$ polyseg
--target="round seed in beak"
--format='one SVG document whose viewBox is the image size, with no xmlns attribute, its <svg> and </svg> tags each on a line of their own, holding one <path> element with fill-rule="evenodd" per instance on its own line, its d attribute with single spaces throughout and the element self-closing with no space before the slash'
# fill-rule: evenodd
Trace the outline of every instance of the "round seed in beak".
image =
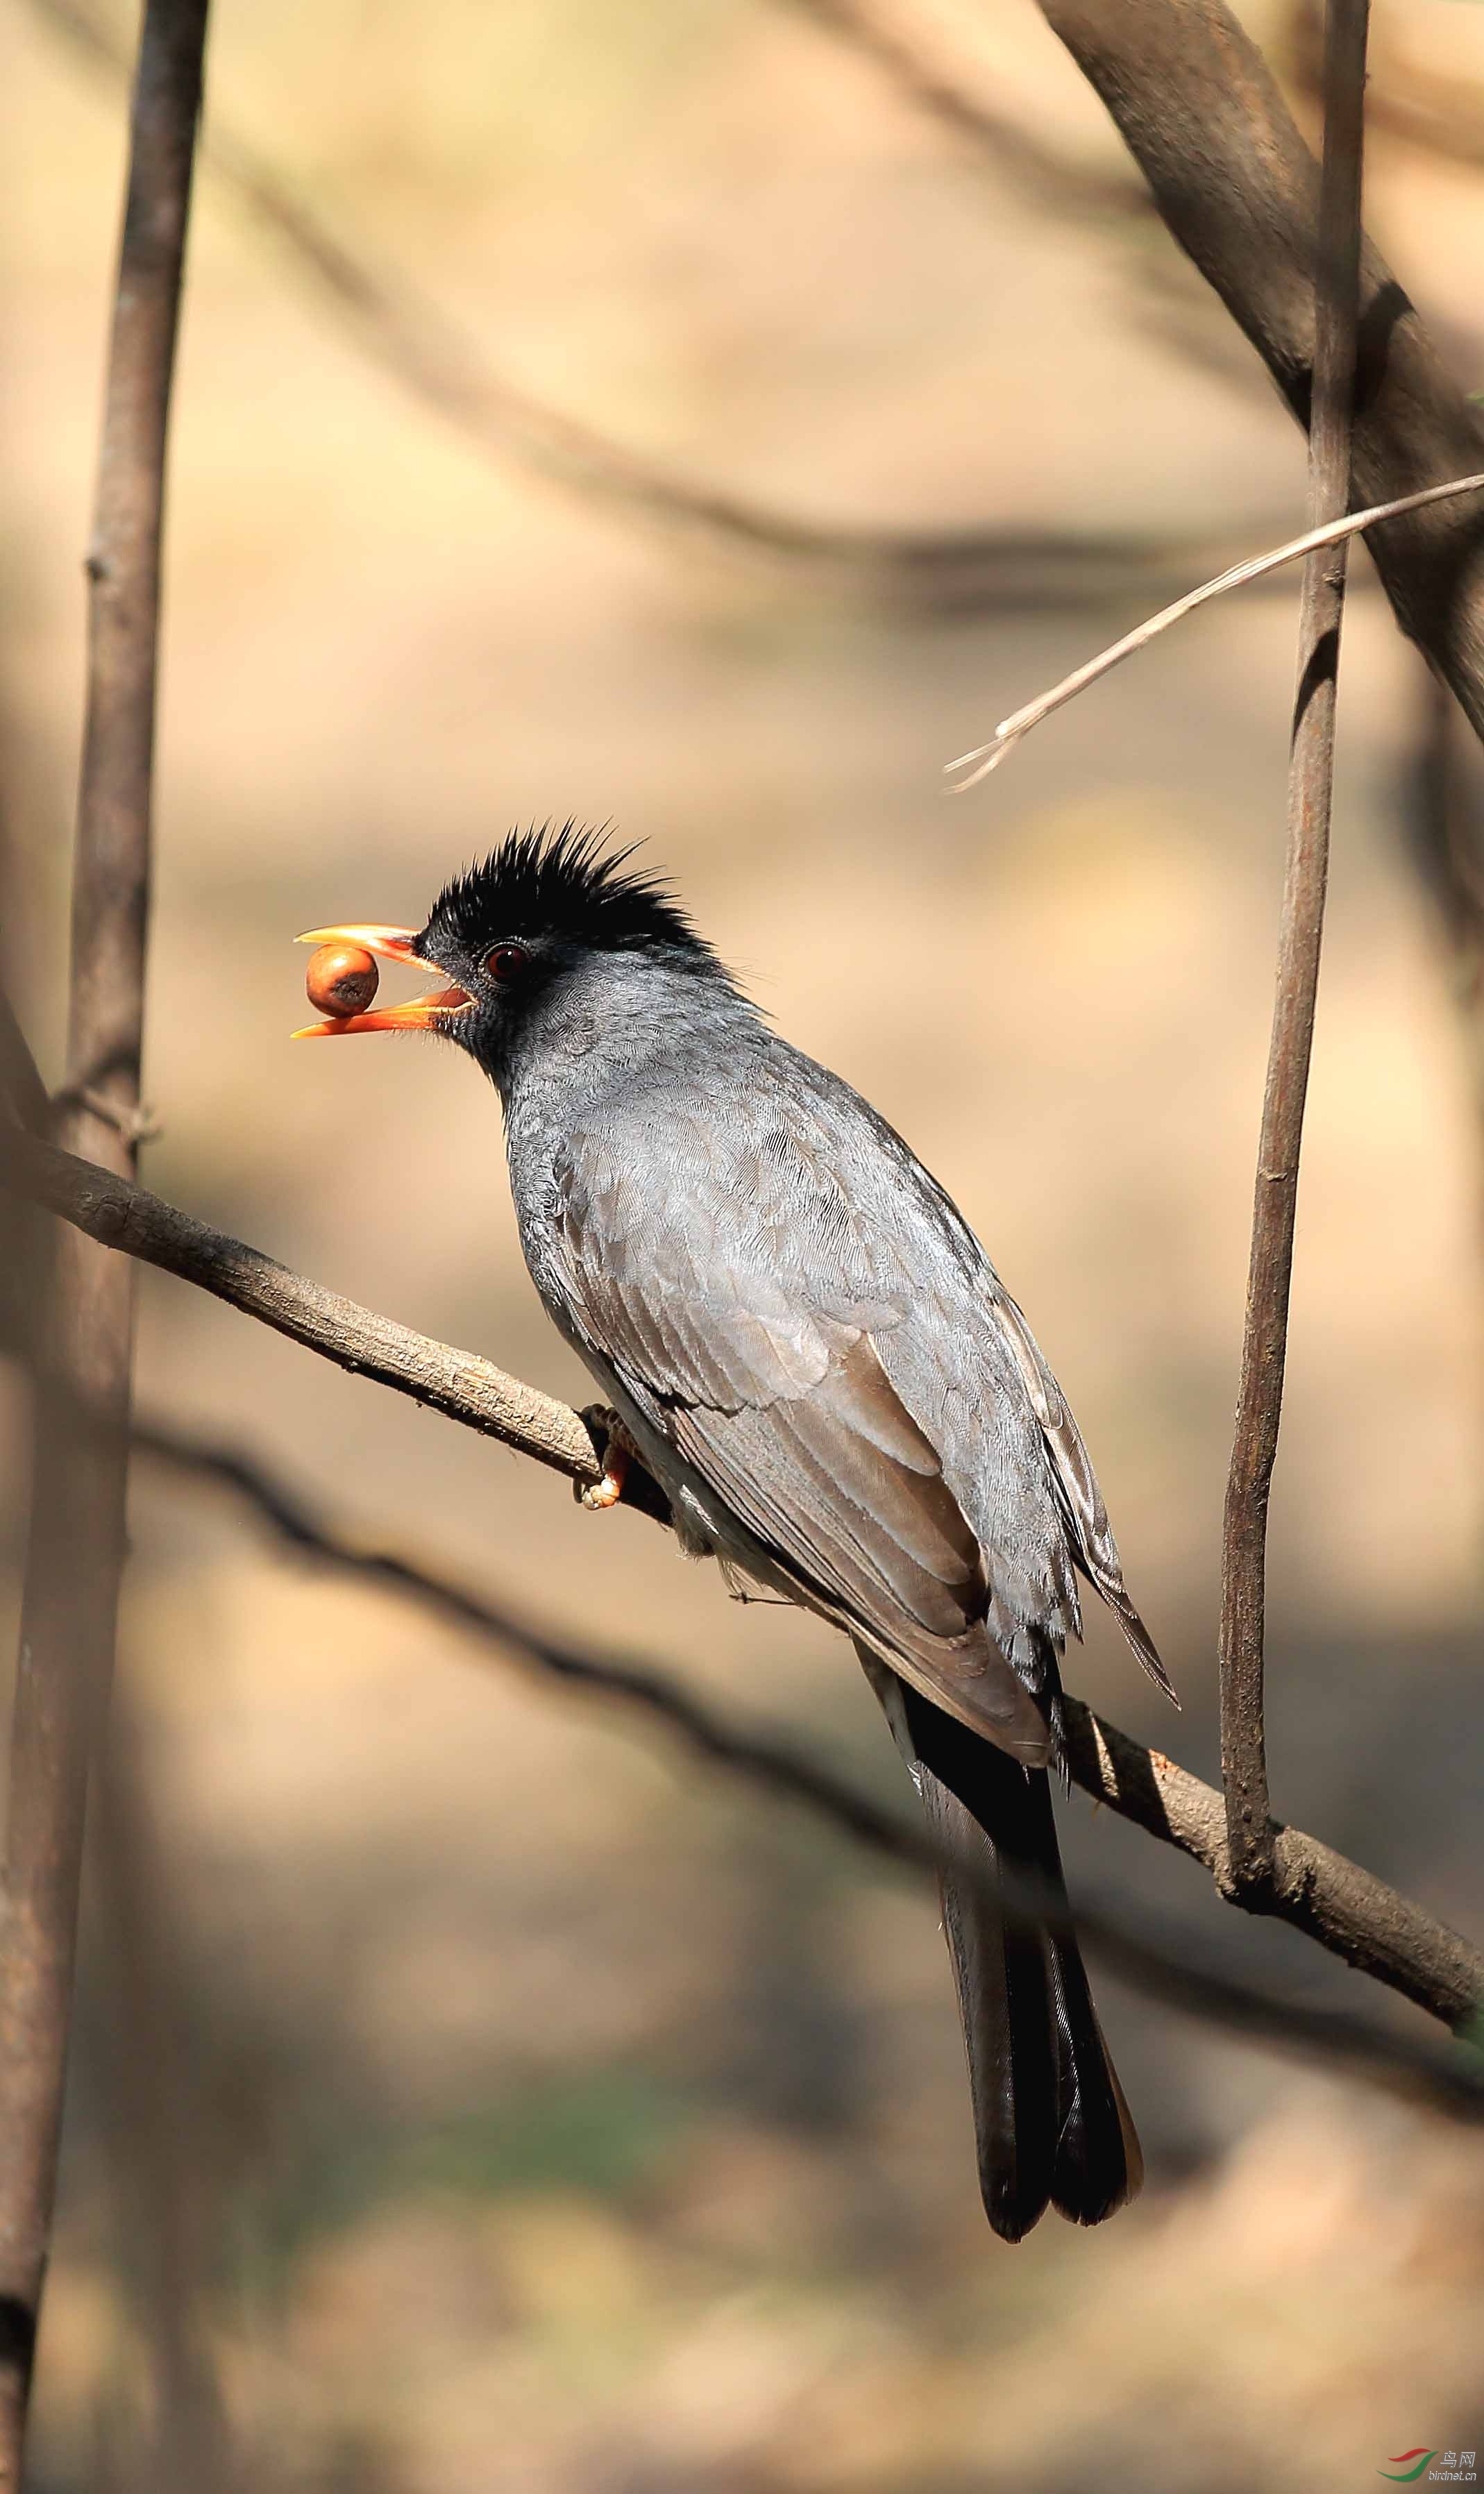
<svg viewBox="0 0 1484 2494">
<path fill-rule="evenodd" d="M 339 1019 L 365 1012 L 378 992 L 379 973 L 375 958 L 361 947 L 346 944 L 328 944 L 320 947 L 311 956 L 306 971 L 306 989 L 310 1004 L 322 1016 Z"/>
</svg>

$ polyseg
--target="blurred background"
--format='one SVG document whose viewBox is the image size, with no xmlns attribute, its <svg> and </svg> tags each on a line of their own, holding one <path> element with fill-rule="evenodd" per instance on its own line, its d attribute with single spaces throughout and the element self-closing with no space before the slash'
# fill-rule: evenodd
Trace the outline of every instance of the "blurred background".
<svg viewBox="0 0 1484 2494">
<path fill-rule="evenodd" d="M 891 20 L 1011 134 L 970 146 L 865 53 L 786 0 L 222 1 L 212 35 L 207 123 L 379 276 L 385 314 L 350 319 L 300 248 L 211 165 L 199 176 L 173 433 L 145 1182 L 314 1277 L 581 1403 L 592 1390 L 542 1319 L 517 1255 L 495 1100 L 467 1064 L 418 1043 L 301 1052 L 303 928 L 356 918 L 418 924 L 444 877 L 518 823 L 572 815 L 639 838 L 782 1028 L 867 1092 L 953 1191 L 1023 1303 L 1082 1420 L 1140 1603 L 1186 1700 L 1169 1718 L 1101 1616 L 1068 1679 L 1122 1723 L 1212 1774 L 1217 1566 L 1279 888 L 1296 579 L 1221 604 L 1052 721 L 979 792 L 946 803 L 939 766 L 1173 590 L 1303 524 L 1302 441 L 1244 344 L 1146 210 L 1102 111 L 1028 0 L 905 0 Z M 949 1975 L 931 1897 L 604 1710 L 531 1685 L 416 1611 L 289 1566 L 217 1494 L 139 1467 L 107 1806 L 95 1812 L 86 1957 L 38 2397 L 36 2494 L 226 2481 L 294 2494 L 895 2494 L 1360 2485 L 1408 2446 L 1484 2445 L 1484 2163 L 1478 2139 L 1098 1984 L 1150 2167 L 1138 2206 L 1090 2236 L 1050 2220 L 1012 2252 L 983 2223 Z M 1272 1539 L 1270 1744 L 1274 1807 L 1465 1926 L 1479 1914 L 1481 1101 L 1469 888 L 1438 817 L 1439 715 L 1362 557 L 1345 636 L 1336 850 Z M 139 1404 L 273 1459 L 352 1529 L 394 1538 L 593 1644 L 640 1649 L 740 1719 L 769 1723 L 891 1801 L 907 1795 L 849 1649 L 791 1610 L 739 1605 L 642 1520 L 581 1514 L 560 1481 L 145 1272 Z M 0 641 L 9 971 L 47 1076 L 60 1068 L 88 517 L 124 152 L 124 86 L 40 0 L 5 0 L 5 477 Z M 1197 1870 L 1075 1794 L 1062 1812 L 1074 1886 L 1280 1990 L 1423 2023 L 1293 1937 L 1223 1910 Z M 1389 136 L 1378 102 L 1368 217 L 1469 387 L 1484 383 L 1484 184 L 1462 149 Z M 1376 96 L 1484 97 L 1484 23 L 1448 0 L 1398 0 L 1377 13 Z M 786 556 L 615 495 L 628 461 L 843 544 Z M 0 1369 L 6 1469 L 0 1577 L 10 1655 L 24 1506 L 18 1386 Z M 1307 119 L 1287 14 L 1249 7 Z M 612 444 L 578 457 L 539 411 Z"/>
</svg>

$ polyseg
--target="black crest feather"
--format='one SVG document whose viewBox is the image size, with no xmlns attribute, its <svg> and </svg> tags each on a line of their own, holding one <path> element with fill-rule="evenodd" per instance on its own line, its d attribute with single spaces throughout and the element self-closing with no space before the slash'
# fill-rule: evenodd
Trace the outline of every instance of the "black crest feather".
<svg viewBox="0 0 1484 2494">
<path fill-rule="evenodd" d="M 511 833 L 489 857 L 451 881 L 440 896 L 430 922 L 473 950 L 498 937 L 558 936 L 596 949 L 626 951 L 660 948 L 698 968 L 719 969 L 716 956 L 674 898 L 664 878 L 645 871 L 625 871 L 638 844 L 613 848 L 607 827 L 586 828 L 569 821 L 555 831 L 550 824 Z"/>
</svg>

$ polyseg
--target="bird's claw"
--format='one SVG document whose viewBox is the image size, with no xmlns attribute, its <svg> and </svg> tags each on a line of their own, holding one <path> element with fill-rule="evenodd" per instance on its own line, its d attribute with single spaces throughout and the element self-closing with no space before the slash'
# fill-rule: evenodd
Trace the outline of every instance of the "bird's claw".
<svg viewBox="0 0 1484 2494">
<path fill-rule="evenodd" d="M 601 1478 L 591 1483 L 574 1482 L 574 1495 L 578 1503 L 590 1511 L 603 1512 L 620 1503 L 630 1467 L 643 1460 L 616 1414 L 597 1407 L 583 1415 L 591 1422 L 599 1424 L 605 1432 Z"/>
</svg>

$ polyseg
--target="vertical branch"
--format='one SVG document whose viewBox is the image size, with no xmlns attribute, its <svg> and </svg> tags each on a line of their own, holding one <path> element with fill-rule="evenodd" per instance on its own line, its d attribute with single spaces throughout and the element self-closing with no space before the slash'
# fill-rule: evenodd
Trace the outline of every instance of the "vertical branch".
<svg viewBox="0 0 1484 2494">
<path fill-rule="evenodd" d="M 20 1647 L 12 1737 L 0 1996 L 0 2490 L 18 2488 L 35 2334 L 50 2224 L 70 2013 L 88 1767 L 110 1680 L 122 1562 L 134 1298 L 128 1264 L 66 1231 L 56 1237 L 47 1282 Z M 166 440 L 208 0 L 147 0 L 132 108 L 130 156 L 89 573 L 87 702 L 75 867 L 68 1079 L 56 1139 L 123 1176 L 133 1175 L 137 1138 Z"/>
<path fill-rule="evenodd" d="M 1281 1419 L 1302 1127 L 1311 1057 L 1327 876 L 1338 662 L 1348 546 L 1344 541 L 1307 560 L 1301 596 L 1298 680 L 1288 786 L 1287 864 L 1279 943 L 1276 995 L 1260 1134 L 1239 1392 L 1225 1512 L 1220 1661 L 1222 1746 L 1231 1887 L 1240 1894 L 1269 1887 L 1275 1874 L 1263 1723 L 1265 1572 L 1268 1503 Z M 1315 526 L 1348 508 L 1361 238 L 1360 214 L 1368 0 L 1326 0 L 1324 70 L 1324 137 L 1316 270 L 1316 331 L 1309 451 L 1309 518 Z"/>
</svg>

